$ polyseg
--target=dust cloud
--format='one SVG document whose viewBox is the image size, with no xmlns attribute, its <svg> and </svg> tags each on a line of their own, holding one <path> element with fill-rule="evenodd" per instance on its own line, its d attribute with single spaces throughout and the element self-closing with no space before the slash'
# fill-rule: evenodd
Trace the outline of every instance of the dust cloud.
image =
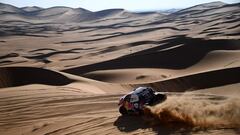
<svg viewBox="0 0 240 135">
<path fill-rule="evenodd" d="M 240 102 L 239 98 L 226 98 L 214 96 L 195 95 L 185 94 L 177 97 L 177 95 L 171 96 L 164 102 L 157 105 L 151 107 L 147 106 L 144 110 L 147 119 L 146 120 L 152 123 L 160 123 L 169 126 L 181 126 L 205 128 L 240 128 Z"/>
</svg>

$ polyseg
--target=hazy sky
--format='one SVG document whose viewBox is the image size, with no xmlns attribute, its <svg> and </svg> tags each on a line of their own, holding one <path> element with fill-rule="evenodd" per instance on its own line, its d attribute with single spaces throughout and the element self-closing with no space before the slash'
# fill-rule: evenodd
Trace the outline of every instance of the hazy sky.
<svg viewBox="0 0 240 135">
<path fill-rule="evenodd" d="M 31 6 L 37 6 L 47 8 L 47 7 L 60 6 L 64 6 L 73 7 L 75 8 L 80 7 L 93 11 L 97 11 L 105 9 L 118 8 L 123 8 L 127 10 L 133 11 L 150 10 L 157 10 L 175 8 L 184 8 L 203 3 L 211 2 L 217 0 L 0 0 L 0 2 L 14 5 L 18 7 Z M 229 3 L 236 3 L 240 1 L 238 0 L 222 0 L 222 2 Z"/>
</svg>

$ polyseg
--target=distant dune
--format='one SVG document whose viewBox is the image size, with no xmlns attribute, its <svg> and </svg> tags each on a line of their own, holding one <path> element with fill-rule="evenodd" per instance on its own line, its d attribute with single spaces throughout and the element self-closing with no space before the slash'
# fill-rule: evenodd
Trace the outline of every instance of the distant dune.
<svg viewBox="0 0 240 135">
<path fill-rule="evenodd" d="M 94 12 L 81 8 L 59 7 L 43 8 L 34 6 L 21 8 L 6 4 L 0 3 L 0 128 L 0 134 L 7 135 L 17 135 L 21 134 L 28 135 L 50 135 L 57 134 L 79 135 L 102 134 L 164 134 L 168 135 L 177 134 L 225 134 L 234 135 L 240 134 L 239 123 L 240 112 L 239 108 L 240 66 L 240 12 L 239 3 L 229 4 L 217 1 L 198 5 L 184 9 L 172 9 L 168 11 L 140 12 L 132 12 L 122 9 L 110 9 Z M 132 116 L 121 116 L 117 106 L 119 98 L 138 86 L 149 86 L 160 92 L 167 94 L 167 100 L 152 107 L 148 106 L 144 109 L 145 113 L 144 117 Z"/>
<path fill-rule="evenodd" d="M 29 6 L 21 8 L 23 10 L 27 12 L 33 12 L 43 9 L 41 7 L 33 6 Z"/>
<path fill-rule="evenodd" d="M 21 9 L 11 5 L 7 4 L 0 3 L 0 6 L 1 10 L 0 10 L 2 15 L 2 13 L 19 13 L 23 12 Z"/>
<path fill-rule="evenodd" d="M 53 7 L 45 9 L 44 8 L 36 7 L 27 7 L 19 8 L 9 5 L 5 4 L 1 4 L 0 6 L 2 7 L 0 11 L 1 12 L 0 17 L 3 18 L 3 15 L 11 16 L 15 16 L 15 18 L 13 17 L 9 17 L 11 18 L 5 17 L 4 21 L 5 20 L 24 21 L 29 22 L 33 21 L 34 22 L 39 22 L 56 23 L 56 22 L 60 23 L 73 22 L 77 22 L 93 20 L 102 19 L 106 17 L 132 17 L 146 15 L 143 13 L 131 13 L 122 9 L 110 9 L 96 12 L 92 12 L 82 8 L 78 8 L 60 7 Z M 152 13 L 155 14 L 159 14 L 156 12 Z"/>
<path fill-rule="evenodd" d="M 198 5 L 188 8 L 178 11 L 178 13 L 181 13 L 192 12 L 206 10 L 210 10 L 225 6 L 226 4 L 227 6 L 227 4 L 220 1 L 216 1 L 218 2 L 214 2 L 202 4 Z"/>
</svg>

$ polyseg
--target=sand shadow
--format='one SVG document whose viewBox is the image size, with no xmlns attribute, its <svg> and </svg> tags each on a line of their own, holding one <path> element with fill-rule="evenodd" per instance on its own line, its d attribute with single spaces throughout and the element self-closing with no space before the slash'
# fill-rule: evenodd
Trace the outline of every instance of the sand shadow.
<svg viewBox="0 0 240 135">
<path fill-rule="evenodd" d="M 115 122 L 114 121 L 114 126 L 116 126 L 120 131 L 125 132 L 130 132 L 140 129 L 145 129 L 150 128 L 144 121 L 142 117 L 136 116 L 119 116 Z"/>
<path fill-rule="evenodd" d="M 238 83 L 240 82 L 240 78 L 239 76 L 240 72 L 239 67 L 235 67 L 237 68 L 231 68 L 227 69 L 219 70 L 203 73 L 181 77 L 153 83 L 148 84 L 148 86 L 150 86 L 161 91 L 165 91 L 178 92 L 182 92 L 190 90 L 196 90 L 210 88 L 216 87 Z"/>
<path fill-rule="evenodd" d="M 119 131 L 123 132 L 128 133 L 139 130 L 140 129 L 146 130 L 149 129 L 159 135 L 168 135 L 176 133 L 185 134 L 189 134 L 192 132 L 192 128 L 184 128 L 181 126 L 174 126 L 174 127 L 161 124 L 161 123 L 153 125 L 150 123 L 144 120 L 144 117 L 136 116 L 119 116 L 115 122 L 114 121 L 114 126 L 116 126 L 117 127 Z"/>
<path fill-rule="evenodd" d="M 209 40 L 198 38 L 191 38 L 184 35 L 177 35 L 179 36 L 168 37 L 167 39 L 156 41 L 140 41 L 127 44 L 125 45 L 133 47 L 148 44 L 152 44 L 156 45 L 155 47 L 141 51 L 133 53 L 114 59 L 89 65 L 74 68 L 63 70 L 65 72 L 77 75 L 81 75 L 90 72 L 100 70 L 122 69 L 135 68 L 153 68 L 176 69 L 182 69 L 187 68 L 197 63 L 207 54 L 212 51 L 217 50 L 235 50 L 239 49 L 239 40 L 227 40 L 223 39 L 213 40 Z M 101 53 L 107 52 L 119 49 L 123 47 L 124 49 L 124 44 L 120 48 L 116 47 L 106 48 L 110 50 L 105 50 Z"/>
<path fill-rule="evenodd" d="M 0 59 L 12 58 L 13 57 L 18 57 L 20 55 L 17 53 L 10 53 L 3 56 L 0 56 Z"/>
<path fill-rule="evenodd" d="M 51 70 L 38 68 L 30 67 L 1 67 L 0 70 L 0 88 L 13 87 L 26 85 L 35 84 L 39 84 L 57 86 L 61 86 L 69 84 L 75 81 L 71 79 L 70 79 L 62 74 Z"/>
<path fill-rule="evenodd" d="M 47 51 L 51 51 L 47 53 L 36 53 L 32 55 L 28 56 L 29 55 L 23 56 L 24 58 L 37 60 L 37 61 L 45 63 L 45 64 L 49 63 L 53 62 L 49 60 L 49 56 L 50 57 L 54 55 L 58 55 L 73 54 L 77 54 L 80 52 L 78 51 L 86 50 L 95 49 L 93 48 L 85 48 L 87 49 L 81 48 L 76 48 L 67 50 L 59 51 L 54 49 L 48 48 L 41 48 L 43 49 L 38 49 L 30 51 L 28 52 L 32 52 Z M 0 58 L 1 60 L 1 56 Z"/>
<path fill-rule="evenodd" d="M 140 30 L 138 30 L 130 32 L 125 32 L 127 33 L 122 32 L 115 34 L 117 33 L 112 33 L 116 35 L 112 35 L 110 36 L 104 37 L 93 39 L 82 40 L 74 41 L 66 41 L 58 42 L 55 44 L 66 44 L 79 43 L 92 42 L 99 41 L 112 38 L 123 36 L 126 36 L 138 34 L 142 34 L 156 31 L 161 30 L 167 29 L 171 30 L 180 31 L 187 31 L 190 29 L 180 29 L 173 27 L 156 27 L 152 28 L 148 28 Z"/>
</svg>

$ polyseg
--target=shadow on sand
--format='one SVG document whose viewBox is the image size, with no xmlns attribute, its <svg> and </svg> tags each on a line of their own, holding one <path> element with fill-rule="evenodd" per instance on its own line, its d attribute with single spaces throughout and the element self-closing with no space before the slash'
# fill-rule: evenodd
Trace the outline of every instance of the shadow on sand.
<svg viewBox="0 0 240 135">
<path fill-rule="evenodd" d="M 122 132 L 129 133 L 135 131 L 139 129 L 148 130 L 152 131 L 159 135 L 163 135 L 178 134 L 183 134 L 188 135 L 186 134 L 191 134 L 193 130 L 192 129 L 191 127 L 174 126 L 164 125 L 159 123 L 157 124 L 153 124 L 148 121 L 148 123 L 145 119 L 145 118 L 137 116 L 119 116 L 117 120 L 114 122 L 114 126 L 115 126 Z"/>
<path fill-rule="evenodd" d="M 165 39 L 157 41 L 140 41 L 132 43 L 127 44 L 126 46 L 134 47 L 148 44 L 152 44 L 156 45 L 152 48 L 147 49 L 137 52 L 126 55 L 118 58 L 89 65 L 82 66 L 63 70 L 65 72 L 72 74 L 78 75 L 82 75 L 86 73 L 95 71 L 100 70 L 126 69 L 133 68 L 154 68 L 173 69 L 177 70 L 178 69 L 184 69 L 192 66 L 202 60 L 206 55 L 212 51 L 223 50 L 238 50 L 240 49 L 239 45 L 240 41 L 232 39 L 219 39 L 211 40 L 200 38 L 191 38 L 184 35 L 178 35 L 176 36 L 169 37 Z M 106 48 L 109 50 L 104 50 L 104 52 L 111 52 L 120 48 L 116 47 Z M 124 45 L 121 46 L 124 48 Z"/>
</svg>

